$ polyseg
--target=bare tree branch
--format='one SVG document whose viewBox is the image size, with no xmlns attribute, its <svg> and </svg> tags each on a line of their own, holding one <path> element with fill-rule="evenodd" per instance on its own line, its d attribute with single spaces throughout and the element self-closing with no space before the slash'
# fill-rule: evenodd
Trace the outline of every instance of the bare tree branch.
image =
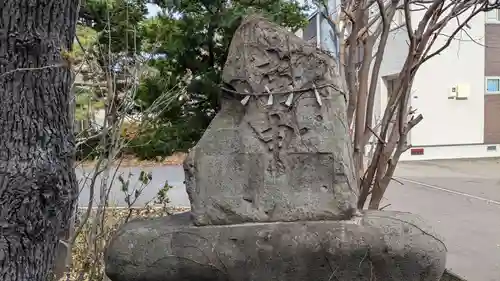
<svg viewBox="0 0 500 281">
<path fill-rule="evenodd" d="M 345 40 L 343 32 L 340 51 L 341 75 L 349 94 L 349 101 L 347 110 L 349 125 L 354 124 L 353 133 L 354 158 L 358 175 L 361 180 L 358 207 L 362 208 L 368 195 L 372 194 L 370 208 L 377 208 L 401 156 L 412 144 L 407 144 L 408 132 L 422 120 L 423 116 L 419 113 L 414 119 L 415 110 L 409 109 L 409 103 L 412 84 L 420 66 L 447 49 L 453 40 L 465 41 L 457 36 L 462 31 L 474 44 L 481 44 L 466 31 L 470 21 L 480 13 L 496 8 L 500 8 L 500 3 L 490 4 L 484 0 L 401 0 L 343 0 L 338 18 L 335 22 L 343 22 L 347 32 Z M 392 87 L 387 96 L 387 104 L 381 115 L 380 127 L 378 133 L 371 128 L 374 117 L 375 97 L 377 92 L 381 67 L 390 33 L 399 29 L 392 29 L 393 16 L 400 11 L 404 13 L 404 22 L 399 28 L 406 29 L 408 40 L 408 52 L 402 68 L 392 78 Z M 360 169 L 360 163 L 364 162 L 363 158 L 365 147 L 373 135 L 378 140 L 374 145 L 372 158 L 367 167 Z M 438 36 L 447 36 L 446 42 L 441 46 L 436 46 Z M 449 29 L 454 24 L 450 35 L 444 35 L 443 31 Z M 415 29 L 413 24 L 419 19 Z M 373 14 L 376 9 L 379 14 Z M 363 57 L 360 62 L 360 53 Z"/>
</svg>

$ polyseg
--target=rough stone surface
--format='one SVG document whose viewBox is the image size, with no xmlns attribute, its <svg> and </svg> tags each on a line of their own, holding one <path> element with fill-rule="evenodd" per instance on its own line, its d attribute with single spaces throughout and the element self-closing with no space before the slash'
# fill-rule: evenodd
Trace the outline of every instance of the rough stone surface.
<svg viewBox="0 0 500 281">
<path fill-rule="evenodd" d="M 429 227 L 423 224 L 419 217 L 406 213 L 373 211 L 349 220 L 339 221 L 251 223 L 219 226 L 194 226 L 189 213 L 184 213 L 164 218 L 134 221 L 125 226 L 111 242 L 111 246 L 106 254 L 106 273 L 114 281 L 259 281 L 265 280 L 286 281 L 369 281 L 373 280 L 394 281 L 438 281 L 444 271 L 446 250 L 445 246 Z"/>
<path fill-rule="evenodd" d="M 215 225 L 252 222 L 349 219 L 355 210 L 356 200 L 356 185 L 351 161 L 352 149 L 346 125 L 346 100 L 336 86 L 340 84 L 336 70 L 336 64 L 328 55 L 289 32 L 257 16 L 248 16 L 235 33 L 223 73 L 223 79 L 227 86 L 241 93 L 264 93 L 266 85 L 271 92 L 275 92 L 272 105 L 267 105 L 269 96 L 252 96 L 244 106 L 241 102 L 245 95 L 225 92 L 222 98 L 222 108 L 198 143 L 189 154 L 184 164 L 187 190 L 191 203 L 195 225 Z M 285 104 L 290 95 L 276 93 L 289 90 L 289 86 L 304 91 L 295 93 L 290 107 Z M 314 83 L 317 87 L 322 105 L 320 106 L 312 89 Z"/>
<path fill-rule="evenodd" d="M 258 17 L 248 16 L 235 34 L 222 78 L 231 89 L 222 98 L 222 108 L 184 163 L 187 190 L 193 211 L 162 218 L 134 221 L 125 225 L 112 240 L 106 254 L 106 274 L 114 281 L 389 281 L 439 281 L 445 268 L 446 246 L 418 216 L 406 213 L 373 211 L 360 214 L 355 209 L 357 196 L 352 161 L 352 148 L 345 121 L 346 103 L 342 94 L 337 90 L 336 67 L 330 57 L 288 32 Z M 301 90 L 292 97 L 286 91 L 290 85 Z M 265 85 L 273 95 L 272 103 L 269 95 L 255 95 L 265 90 Z M 245 92 L 253 95 L 244 100 Z M 314 84 L 319 91 L 310 90 Z"/>
</svg>

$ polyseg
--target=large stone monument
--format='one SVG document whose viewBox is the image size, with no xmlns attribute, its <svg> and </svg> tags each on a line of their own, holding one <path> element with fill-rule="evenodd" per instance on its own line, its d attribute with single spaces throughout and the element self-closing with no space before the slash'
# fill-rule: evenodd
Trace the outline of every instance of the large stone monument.
<svg viewBox="0 0 500 281">
<path fill-rule="evenodd" d="M 340 89 L 336 63 L 330 56 L 287 31 L 257 16 L 247 16 L 235 33 L 223 73 L 224 86 L 221 109 L 197 145 L 193 148 L 184 164 L 187 190 L 191 204 L 191 212 L 153 219 L 132 221 L 123 227 L 113 239 L 106 254 L 106 273 L 112 281 L 370 281 L 438 281 L 444 272 L 446 248 L 440 239 L 416 216 L 408 213 L 373 211 L 362 213 L 356 210 L 357 189 L 351 161 L 352 148 L 346 123 L 346 98 Z"/>
</svg>

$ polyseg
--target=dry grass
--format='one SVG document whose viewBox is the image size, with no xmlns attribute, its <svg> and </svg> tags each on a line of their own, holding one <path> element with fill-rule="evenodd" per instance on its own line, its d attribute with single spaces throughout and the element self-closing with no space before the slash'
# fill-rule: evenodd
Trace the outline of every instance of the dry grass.
<svg viewBox="0 0 500 281">
<path fill-rule="evenodd" d="M 83 228 L 76 240 L 72 252 L 72 264 L 68 275 L 60 279 L 67 281 L 102 281 L 104 276 L 104 250 L 107 246 L 110 240 L 119 228 L 126 222 L 136 218 L 149 218 L 169 215 L 175 213 L 186 211 L 188 210 L 184 208 L 156 208 L 148 207 L 141 209 L 107 209 L 102 220 L 102 226 L 99 228 L 97 236 L 92 235 L 92 222 L 96 214 L 93 213 Z"/>
</svg>

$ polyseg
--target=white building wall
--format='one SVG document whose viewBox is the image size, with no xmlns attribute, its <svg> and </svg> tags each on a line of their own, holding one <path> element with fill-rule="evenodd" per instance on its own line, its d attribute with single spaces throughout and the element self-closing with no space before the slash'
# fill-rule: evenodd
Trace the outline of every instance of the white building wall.
<svg viewBox="0 0 500 281">
<path fill-rule="evenodd" d="M 424 148 L 424 155 L 412 155 L 410 150 L 402 155 L 401 160 L 417 160 L 492 157 L 500 157 L 500 146 L 483 145 L 484 131 L 484 94 L 485 86 L 484 69 L 485 65 L 484 58 L 485 14 L 480 14 L 471 20 L 466 31 L 458 34 L 457 38 L 441 53 L 423 64 L 416 75 L 412 90 L 410 102 L 412 107 L 417 109 L 417 113 L 421 113 L 424 118 L 410 133 L 409 142 L 416 148 Z M 379 76 L 378 81 L 374 122 L 378 120 L 385 109 L 387 98 L 387 87 L 383 78 L 395 74 L 401 70 L 408 52 L 408 36 L 404 27 L 392 32 L 389 38 Z M 434 50 L 442 46 L 458 24 L 454 21 L 448 24 L 434 44 Z M 452 88 L 459 85 L 465 86 L 469 89 L 467 99 L 448 99 Z M 420 19 L 418 14 L 413 14 L 413 25 L 415 29 Z"/>
<path fill-rule="evenodd" d="M 466 145 L 448 145 L 423 147 L 426 152 L 422 155 L 412 155 L 408 152 L 403 154 L 400 159 L 402 161 L 429 160 L 444 159 L 464 159 L 483 158 L 500 157 L 500 145 L 471 144 Z"/>
<path fill-rule="evenodd" d="M 374 109 L 375 118 L 374 119 L 375 122 L 382 117 L 387 104 L 387 85 L 385 84 L 384 77 L 394 75 L 400 72 L 407 57 L 408 49 L 408 36 L 405 28 L 400 28 L 392 31 L 388 38 L 383 60 L 380 69 L 377 86 L 376 105 Z M 376 53 L 377 46 L 374 49 Z"/>
<path fill-rule="evenodd" d="M 485 65 L 484 58 L 485 14 L 480 14 L 471 20 L 466 32 L 461 32 L 443 52 L 423 64 L 416 74 L 411 94 L 410 105 L 425 117 L 410 133 L 409 141 L 414 148 L 424 148 L 424 155 L 411 155 L 411 149 L 402 155 L 401 160 L 417 160 L 496 157 L 500 156 L 500 147 L 484 145 L 484 96 L 485 86 L 484 69 Z M 387 89 L 382 77 L 398 73 L 402 67 L 408 51 L 408 37 L 404 28 L 393 32 L 390 37 L 381 69 L 377 94 L 380 107 L 375 113 L 378 118 L 385 108 L 387 96 Z M 434 44 L 433 51 L 443 46 L 458 24 L 454 21 L 443 31 Z M 469 89 L 467 99 L 449 99 L 452 88 L 460 85 Z M 415 14 L 413 25 L 415 29 L 418 25 L 419 15 Z"/>
<path fill-rule="evenodd" d="M 484 66 L 484 41 L 485 21 L 484 14 L 480 13 L 470 23 L 470 27 L 467 31 L 468 35 L 463 32 L 457 36 L 460 40 L 454 40 L 446 50 L 423 64 L 417 73 L 412 90 L 411 99 L 412 107 L 417 108 L 419 113 L 423 114 L 424 118 L 412 131 L 412 145 L 435 145 L 470 144 L 483 143 L 484 133 Z M 460 84 L 466 84 L 470 89 L 468 99 L 448 99 L 451 89 Z M 443 35 L 437 38 L 433 50 L 443 46 L 449 37 Z M 444 30 L 442 34 L 451 34 L 457 25 L 455 21 L 451 21 L 449 27 Z"/>
</svg>

